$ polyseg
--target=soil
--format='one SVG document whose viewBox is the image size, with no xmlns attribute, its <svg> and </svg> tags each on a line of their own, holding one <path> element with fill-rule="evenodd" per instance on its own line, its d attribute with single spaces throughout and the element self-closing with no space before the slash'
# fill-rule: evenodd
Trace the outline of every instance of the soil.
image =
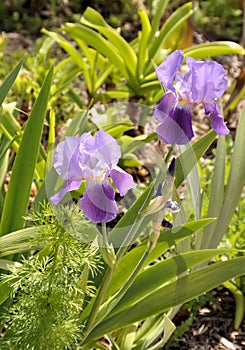
<svg viewBox="0 0 245 350">
<path fill-rule="evenodd" d="M 238 330 L 234 330 L 235 302 L 233 296 L 226 288 L 221 287 L 212 291 L 213 301 L 209 301 L 203 306 L 199 308 L 195 320 L 186 332 L 175 341 L 170 344 L 169 350 L 240 350 L 245 349 L 245 318 L 243 321 Z M 175 323 L 178 328 L 189 316 L 187 312 L 183 321 L 182 315 L 184 310 L 180 310 L 180 315 L 177 314 L 175 319 Z"/>
</svg>

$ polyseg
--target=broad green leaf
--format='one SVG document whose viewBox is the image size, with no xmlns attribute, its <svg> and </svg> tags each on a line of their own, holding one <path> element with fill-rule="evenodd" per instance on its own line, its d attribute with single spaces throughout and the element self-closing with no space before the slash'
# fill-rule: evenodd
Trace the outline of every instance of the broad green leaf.
<svg viewBox="0 0 245 350">
<path fill-rule="evenodd" d="M 156 245 L 156 246 L 150 254 L 144 266 L 147 266 L 162 255 L 169 249 L 183 239 L 187 237 L 209 224 L 214 220 L 212 219 L 203 219 L 198 221 L 188 223 L 180 227 L 176 227 L 171 230 L 169 230 L 162 232 Z M 126 281 L 132 272 L 132 267 L 136 266 L 140 260 L 147 248 L 147 242 L 138 246 L 129 251 L 121 260 L 113 276 L 110 286 L 107 291 L 106 296 L 107 297 L 114 294 Z"/>
<path fill-rule="evenodd" d="M 111 311 L 111 316 L 115 313 L 120 312 L 125 309 L 130 307 L 136 303 L 138 303 L 156 290 L 163 287 L 163 285 L 168 284 L 172 280 L 181 275 L 185 273 L 190 269 L 212 258 L 217 255 L 223 254 L 225 251 L 217 249 L 212 250 L 206 250 L 194 251 L 181 254 L 169 258 L 160 262 L 154 264 L 148 267 L 137 276 L 133 284 L 127 292 L 121 301 L 119 302 L 114 311 Z"/>
<path fill-rule="evenodd" d="M 223 201 L 225 188 L 225 178 L 226 156 L 226 140 L 224 135 L 220 135 L 218 139 L 216 153 L 215 162 L 212 179 L 209 203 L 207 216 L 210 217 L 210 216 L 217 217 L 219 216 Z M 215 222 L 210 225 L 204 229 L 204 231 L 200 245 L 200 249 L 205 249 L 209 247 L 213 247 L 212 240 L 214 236 L 213 234 L 215 227 L 216 223 Z"/>
<path fill-rule="evenodd" d="M 33 108 L 26 124 L 20 146 L 13 167 L 11 178 L 5 200 L 4 205 L 0 229 L 0 235 L 2 235 L 23 228 L 24 222 L 23 216 L 25 215 L 28 205 L 31 186 L 39 151 L 44 119 L 46 115 L 49 94 L 52 78 L 53 69 L 51 67 L 42 86 L 39 94 L 34 104 Z"/>
<path fill-rule="evenodd" d="M 126 78 L 129 78 L 129 72 L 128 72 L 123 59 L 118 51 L 114 45 L 113 45 L 98 33 L 84 25 L 72 23 L 68 23 L 64 26 L 64 30 L 66 34 L 70 35 L 72 39 L 76 40 L 77 39 L 84 41 L 106 57 L 121 71 Z"/>
<path fill-rule="evenodd" d="M 15 266 L 15 267 L 19 267 L 22 265 L 18 262 L 17 262 L 10 260 L 4 259 L 0 259 L 0 269 L 8 271 L 11 271 L 11 268 Z"/>
<path fill-rule="evenodd" d="M 176 159 L 176 172 L 175 187 L 178 188 L 183 181 L 197 163 L 198 161 L 201 157 L 203 155 L 214 140 L 217 135 L 216 134 L 214 130 L 210 130 L 208 133 L 193 144 L 189 144 L 191 145 Z"/>
<path fill-rule="evenodd" d="M 8 75 L 5 79 L 0 87 L 0 106 L 1 106 L 7 94 L 14 82 L 21 68 L 24 61 L 24 56 L 15 67 Z"/>
<path fill-rule="evenodd" d="M 245 123 L 245 106 L 241 113 L 236 132 L 236 137 L 234 146 L 234 150 L 231 161 L 231 166 L 222 206 L 221 208 L 219 217 L 217 219 L 216 226 L 213 235 L 212 240 L 209 245 L 209 247 L 216 247 L 219 243 L 227 228 L 230 222 L 240 198 L 245 184 L 245 168 L 244 145 Z"/>
<path fill-rule="evenodd" d="M 6 235 L 0 237 L 0 257 L 7 256 L 12 254 L 21 253 L 28 251 L 31 249 L 38 248 L 36 244 L 34 244 L 31 240 L 37 236 L 39 232 L 42 227 L 36 226 L 28 228 L 27 228 L 13 232 L 10 233 Z"/>
<path fill-rule="evenodd" d="M 7 281 L 2 280 L 1 282 L 0 280 L 0 305 L 6 301 L 9 297 L 12 290 L 12 289 Z"/>
<path fill-rule="evenodd" d="M 121 311 L 113 310 L 114 316 L 110 316 L 110 313 L 102 323 L 95 327 L 88 337 L 88 340 L 97 338 L 107 333 L 112 331 L 142 320 L 153 315 L 165 312 L 172 307 L 191 300 L 230 279 L 237 276 L 245 274 L 245 257 L 241 257 L 222 262 L 216 263 L 188 274 L 180 277 L 176 280 L 155 290 L 150 294 L 145 297 L 138 302 Z M 181 257 L 175 257 L 180 260 L 176 262 L 175 269 L 183 270 L 181 259 Z M 149 281 L 146 281 L 144 287 L 148 288 Z M 154 275 L 150 275 L 150 281 L 154 280 Z M 160 278 L 164 278 L 164 274 L 162 272 Z"/>
<path fill-rule="evenodd" d="M 213 42 L 201 44 L 188 48 L 184 50 L 184 57 L 190 56 L 196 59 L 201 59 L 207 57 L 233 54 L 244 55 L 245 53 L 245 52 L 244 48 L 240 45 L 234 42 L 228 41 L 215 41 L 217 42 Z"/>
</svg>

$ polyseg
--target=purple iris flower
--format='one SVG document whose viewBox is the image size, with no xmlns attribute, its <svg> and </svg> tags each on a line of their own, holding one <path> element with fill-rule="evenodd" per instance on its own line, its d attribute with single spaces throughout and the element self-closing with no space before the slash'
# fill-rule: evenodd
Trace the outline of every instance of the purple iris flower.
<svg viewBox="0 0 245 350">
<path fill-rule="evenodd" d="M 177 73 L 180 67 L 184 58 L 182 51 L 176 50 L 170 55 L 166 57 L 162 63 L 156 70 L 157 77 L 167 90 L 155 110 L 154 117 L 161 123 L 156 130 L 160 140 L 169 144 L 187 144 L 194 136 L 192 128 L 192 112 L 194 104 L 203 103 L 204 107 L 205 115 L 210 115 L 211 125 L 217 134 L 228 134 L 229 131 L 224 122 L 224 119 L 218 106 L 216 100 L 222 96 L 227 86 L 227 80 L 224 68 L 216 62 L 197 61 L 190 57 L 186 57 L 186 63 L 189 69 L 186 74 Z M 174 87 L 174 80 L 176 83 Z"/>
<path fill-rule="evenodd" d="M 66 180 L 62 188 L 55 195 L 50 198 L 53 204 L 57 205 L 62 199 L 67 192 L 78 189 L 85 178 L 86 182 L 86 189 L 84 194 L 80 201 L 80 207 L 84 214 L 90 220 L 95 223 L 111 221 L 116 217 L 118 210 L 115 200 L 115 191 L 109 179 L 109 175 L 121 196 L 124 196 L 128 190 L 135 187 L 132 176 L 117 166 L 118 161 L 121 156 L 121 150 L 115 139 L 103 130 L 99 130 L 94 137 L 89 133 L 83 134 L 80 138 L 74 137 L 68 137 L 56 147 L 53 159 L 53 165 L 60 177 Z"/>
</svg>

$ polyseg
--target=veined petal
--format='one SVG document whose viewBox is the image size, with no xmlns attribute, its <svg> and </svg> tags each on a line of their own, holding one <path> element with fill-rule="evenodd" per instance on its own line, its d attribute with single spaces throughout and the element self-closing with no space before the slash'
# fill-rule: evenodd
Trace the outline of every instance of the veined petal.
<svg viewBox="0 0 245 350">
<path fill-rule="evenodd" d="M 54 195 L 51 198 L 50 196 L 50 201 L 55 205 L 57 205 L 62 199 L 65 195 L 67 193 L 74 190 L 77 190 L 80 186 L 82 182 L 82 180 L 77 180 L 75 181 L 66 181 L 59 191 Z"/>
<path fill-rule="evenodd" d="M 191 57 L 187 57 L 186 62 L 191 71 L 186 74 L 187 78 L 185 81 L 187 91 L 190 91 L 190 84 L 191 86 L 192 102 L 207 102 L 205 103 L 211 102 L 215 99 L 221 97 L 226 89 L 227 83 L 226 73 L 223 67 L 218 63 L 214 61 L 210 62 L 202 61 L 197 61 Z M 185 86 L 181 86 L 181 93 L 184 93 L 185 89 Z"/>
<path fill-rule="evenodd" d="M 79 163 L 81 167 L 86 171 L 85 176 L 98 176 L 105 168 L 112 167 L 117 164 L 118 161 L 121 156 L 121 152 L 120 147 L 114 138 L 104 131 L 100 129 L 95 136 L 96 137 L 91 136 L 82 143 L 80 143 L 79 151 L 80 151 L 79 159 Z"/>
<path fill-rule="evenodd" d="M 121 196 L 124 196 L 128 190 L 133 188 L 137 186 L 136 185 L 133 180 L 133 177 L 129 174 L 116 165 L 112 170 L 111 169 L 110 175 L 115 185 L 119 191 Z"/>
<path fill-rule="evenodd" d="M 104 222 L 108 222 L 112 220 L 116 217 L 118 210 L 117 205 L 115 201 L 115 192 L 108 180 L 102 183 L 90 182 L 88 180 L 86 190 L 83 196 L 80 201 L 80 207 L 85 216 L 90 220 L 95 223 Z"/>
<path fill-rule="evenodd" d="M 156 70 L 156 72 L 158 79 L 166 88 L 166 89 L 170 90 L 175 93 L 175 88 L 173 84 L 174 79 L 176 74 L 180 67 L 184 58 L 183 53 L 181 50 L 176 50 L 171 54 L 164 59 L 164 60 Z"/>
<path fill-rule="evenodd" d="M 163 121 L 165 117 L 169 115 L 171 111 L 172 110 L 174 109 L 178 101 L 178 100 L 174 94 L 170 91 L 166 92 L 157 106 L 154 112 L 154 116 L 159 122 Z"/>
<path fill-rule="evenodd" d="M 76 137 L 67 137 L 64 141 L 58 144 L 55 150 L 53 158 L 53 165 L 56 171 L 62 178 L 67 180 L 76 179 L 81 177 L 81 170 L 78 165 L 77 159 L 79 148 L 78 150 L 80 140 Z"/>
<path fill-rule="evenodd" d="M 222 115 L 217 103 L 215 102 L 212 103 L 214 104 L 205 104 L 204 106 L 206 115 L 210 114 L 210 118 L 211 124 L 216 133 L 221 135 L 223 134 L 227 134 L 230 132 L 226 125 L 225 125 L 223 116 Z"/>
<path fill-rule="evenodd" d="M 186 106 L 181 107 L 177 106 L 177 107 L 171 110 L 169 115 L 163 115 L 162 122 L 157 128 L 156 131 L 160 140 L 168 144 L 187 144 L 192 138 L 194 136 L 192 128 L 192 111 L 190 106 Z"/>
</svg>

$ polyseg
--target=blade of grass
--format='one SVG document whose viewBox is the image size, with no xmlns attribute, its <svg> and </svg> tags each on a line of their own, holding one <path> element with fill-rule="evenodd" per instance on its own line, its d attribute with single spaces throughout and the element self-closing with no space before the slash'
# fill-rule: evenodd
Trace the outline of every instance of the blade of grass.
<svg viewBox="0 0 245 350">
<path fill-rule="evenodd" d="M 0 236 L 13 231 L 23 228 L 24 222 L 23 216 L 26 212 L 28 205 L 31 186 L 38 156 L 44 120 L 46 113 L 53 72 L 53 67 L 51 67 L 42 86 L 39 94 L 35 102 L 31 113 L 26 124 L 21 143 L 13 167 L 10 181 L 4 204 L 0 230 Z"/>
<path fill-rule="evenodd" d="M 24 61 L 24 56 L 18 63 L 12 71 L 11 71 L 2 84 L 0 88 L 0 107 L 7 94 L 14 82 L 21 68 Z"/>
</svg>

